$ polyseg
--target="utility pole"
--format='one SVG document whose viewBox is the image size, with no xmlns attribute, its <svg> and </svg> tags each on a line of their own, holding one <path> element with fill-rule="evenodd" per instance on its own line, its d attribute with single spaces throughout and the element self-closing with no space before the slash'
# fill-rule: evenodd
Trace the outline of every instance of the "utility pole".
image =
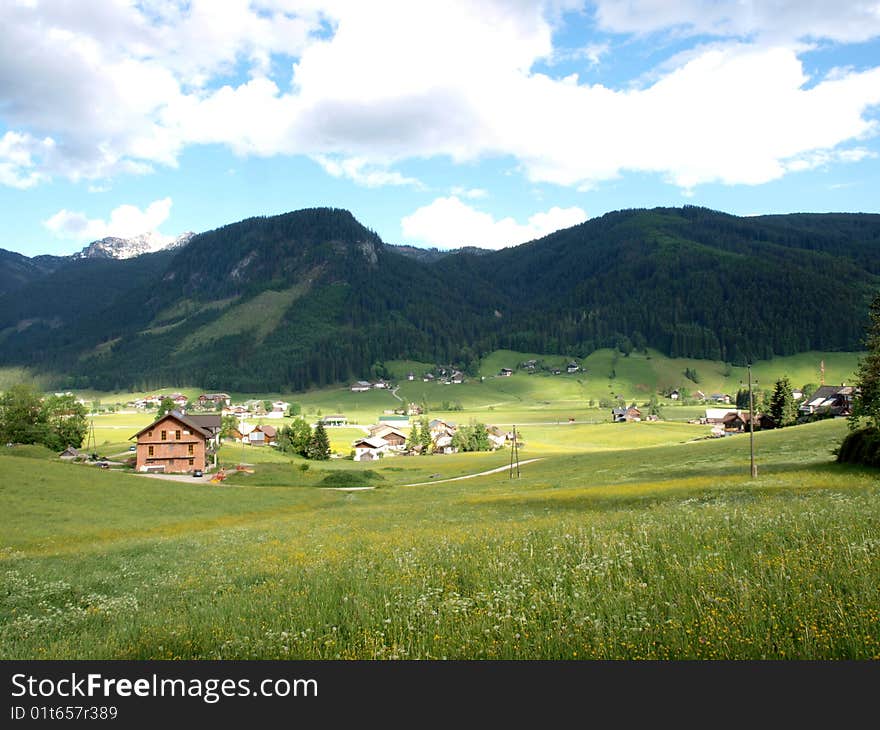
<svg viewBox="0 0 880 730">
<path fill-rule="evenodd" d="M 755 422 L 754 413 L 754 402 L 752 390 L 751 363 L 748 363 L 747 367 L 748 371 L 749 405 L 749 414 L 750 454 L 751 476 L 753 479 L 757 478 L 757 466 L 755 461 L 754 446 L 754 426 Z"/>
<path fill-rule="evenodd" d="M 516 427 L 517 426 L 513 425 L 513 440 L 511 450 L 511 457 L 509 477 L 511 480 L 514 476 L 514 468 L 518 479 L 520 476 L 520 467 L 519 463 Z"/>
</svg>

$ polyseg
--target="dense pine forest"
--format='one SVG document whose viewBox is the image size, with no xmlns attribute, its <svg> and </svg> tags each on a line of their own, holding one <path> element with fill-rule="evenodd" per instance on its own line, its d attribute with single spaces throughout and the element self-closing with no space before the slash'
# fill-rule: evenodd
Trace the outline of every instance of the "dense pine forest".
<svg viewBox="0 0 880 730">
<path fill-rule="evenodd" d="M 810 350 L 859 350 L 869 301 L 880 286 L 880 216 L 863 214 L 806 214 L 742 218 L 696 207 L 617 211 L 532 242 L 496 252 L 421 252 L 388 245 L 345 210 L 322 208 L 242 221 L 197 236 L 184 248 L 125 260 L 83 260 L 40 267 L 14 257 L 14 287 L 0 296 L 0 365 L 21 365 L 56 375 L 57 387 L 148 388 L 167 382 L 242 391 L 302 389 L 363 377 L 391 358 L 450 363 L 469 371 L 483 353 L 499 348 L 579 356 L 608 345 L 626 351 L 651 346 L 669 355 L 723 360 L 733 364 Z M 0 282 L 6 270 L 0 257 Z"/>
</svg>

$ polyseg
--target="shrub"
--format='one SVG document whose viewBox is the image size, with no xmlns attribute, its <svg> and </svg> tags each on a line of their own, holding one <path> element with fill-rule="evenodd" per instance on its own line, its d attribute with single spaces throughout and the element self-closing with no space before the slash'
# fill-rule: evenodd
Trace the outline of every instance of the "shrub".
<svg viewBox="0 0 880 730">
<path fill-rule="evenodd" d="M 850 432 L 844 439 L 837 450 L 837 461 L 841 463 L 852 463 L 880 467 L 880 429 L 868 427 Z"/>
<path fill-rule="evenodd" d="M 377 486 L 376 482 L 384 481 L 384 477 L 373 471 L 368 469 L 363 471 L 336 471 L 329 473 L 321 480 L 320 485 L 326 487 L 354 487 Z"/>
</svg>

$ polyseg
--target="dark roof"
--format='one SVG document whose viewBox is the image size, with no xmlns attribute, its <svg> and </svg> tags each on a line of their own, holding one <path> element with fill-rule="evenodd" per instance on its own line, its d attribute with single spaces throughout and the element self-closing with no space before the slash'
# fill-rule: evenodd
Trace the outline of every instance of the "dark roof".
<svg viewBox="0 0 880 730">
<path fill-rule="evenodd" d="M 627 408 L 617 407 L 618 408 L 613 408 L 611 412 L 614 415 L 625 415 L 627 411 Z"/>
<path fill-rule="evenodd" d="M 201 415 L 192 414 L 186 416 L 189 420 L 198 425 L 202 428 L 207 430 L 211 430 L 215 432 L 219 431 L 222 427 L 221 415 L 213 415 L 209 414 Z"/>
<path fill-rule="evenodd" d="M 824 385 L 826 386 L 821 386 L 809 397 L 804 400 L 809 403 L 818 398 L 827 399 L 837 395 L 851 395 L 853 391 L 852 386 L 846 386 L 838 385 L 834 386 Z"/>
<path fill-rule="evenodd" d="M 172 410 L 167 413 L 139 431 L 129 439 L 138 437 L 145 432 L 154 428 L 158 423 L 167 418 L 171 418 L 177 421 L 191 430 L 203 435 L 206 439 L 210 439 L 213 435 L 210 430 L 205 428 L 193 421 L 191 416 L 185 416 L 178 411 Z"/>
</svg>

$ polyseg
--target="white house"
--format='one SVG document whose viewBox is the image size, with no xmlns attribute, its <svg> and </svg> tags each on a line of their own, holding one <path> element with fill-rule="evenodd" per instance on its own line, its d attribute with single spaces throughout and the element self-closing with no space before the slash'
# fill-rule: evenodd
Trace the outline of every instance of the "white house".
<svg viewBox="0 0 880 730">
<path fill-rule="evenodd" d="M 368 381 L 361 381 L 363 380 L 355 382 L 357 383 L 352 384 L 350 388 L 351 392 L 366 392 L 370 390 L 372 386 Z"/>
<path fill-rule="evenodd" d="M 364 437 L 354 441 L 353 446 L 355 453 L 353 457 L 354 461 L 371 461 L 380 457 L 388 452 L 388 442 L 381 438 L 377 437 Z"/>
</svg>

